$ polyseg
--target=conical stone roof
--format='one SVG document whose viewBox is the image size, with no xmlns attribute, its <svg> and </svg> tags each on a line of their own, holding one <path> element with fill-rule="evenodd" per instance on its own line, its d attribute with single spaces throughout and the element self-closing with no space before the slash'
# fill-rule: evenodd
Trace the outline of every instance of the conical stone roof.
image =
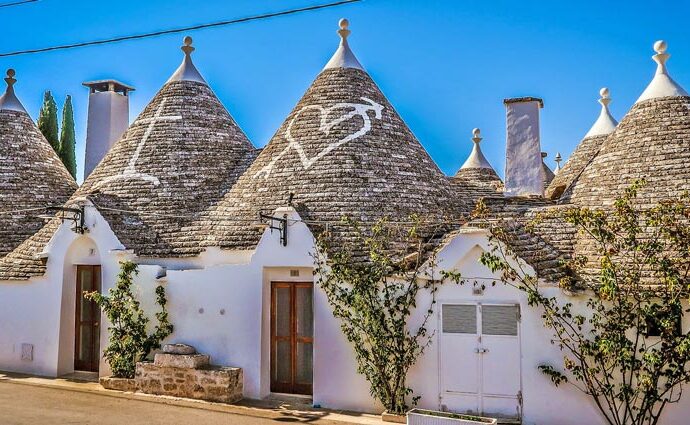
<svg viewBox="0 0 690 425">
<path fill-rule="evenodd" d="M 185 56 L 181 65 L 87 179 L 76 195 L 88 195 L 108 221 L 121 242 L 140 256 L 186 256 L 199 254 L 198 243 L 200 236 L 189 231 L 196 215 L 218 201 L 252 160 L 254 149 L 245 135 L 215 95 L 191 61 L 191 37 L 186 37 L 183 49 Z"/>
<path fill-rule="evenodd" d="M 448 181 L 368 74 L 364 71 L 347 44 L 347 20 L 341 20 L 339 33 L 343 41 L 333 58 L 319 75 L 255 161 L 211 214 L 208 221 L 214 224 L 214 230 L 206 244 L 231 249 L 254 249 L 263 231 L 251 225 L 258 222 L 260 212 L 270 214 L 277 208 L 286 206 L 292 193 L 297 211 L 312 229 L 326 223 L 338 223 L 344 215 L 367 224 L 383 216 L 395 221 L 408 221 L 411 214 L 419 214 L 427 221 L 438 222 L 451 214 L 456 204 Z"/>
<path fill-rule="evenodd" d="M 496 192 L 503 189 L 503 183 L 500 178 L 486 158 L 483 153 L 480 146 L 482 139 L 480 129 L 476 128 L 473 131 L 473 147 L 471 152 L 467 159 L 452 179 L 452 183 L 456 186 L 456 190 L 462 190 L 463 184 L 474 189 L 479 196 L 484 195 L 496 195 Z"/>
<path fill-rule="evenodd" d="M 220 102 L 191 61 L 192 39 L 186 36 L 183 48 L 185 57 L 181 65 L 112 148 L 67 204 L 72 204 L 84 198 L 90 199 L 108 222 L 120 242 L 140 256 L 161 257 L 184 257 L 200 254 L 201 229 L 194 224 L 200 213 L 219 201 L 256 156 L 256 151 L 240 128 Z M 42 274 L 45 268 L 37 258 L 56 230 L 59 223 L 55 219 L 0 262 L 0 280 L 23 279 Z"/>
<path fill-rule="evenodd" d="M 44 221 L 39 217 L 47 206 L 61 205 L 70 197 L 78 186 L 50 145 L 38 129 L 14 93 L 15 73 L 12 69 L 7 71 L 7 89 L 4 95 L 0 97 L 0 197 L 2 204 L 0 215 L 0 258 L 6 255 L 35 233 L 44 225 Z"/>
<path fill-rule="evenodd" d="M 608 88 L 601 88 L 600 93 L 601 97 L 598 102 L 601 104 L 601 111 L 598 118 L 582 140 L 578 145 L 564 166 L 560 168 L 546 188 L 545 193 L 545 197 L 553 199 L 557 199 L 570 192 L 570 188 L 585 168 L 593 159 L 597 154 L 607 136 L 614 131 L 618 123 L 611 114 L 608 106 L 611 102 L 610 93 Z"/>
<path fill-rule="evenodd" d="M 669 77 L 658 84 L 659 71 L 645 93 L 645 97 L 637 102 L 620 122 L 615 130 L 603 142 L 599 151 L 574 182 L 569 192 L 564 194 L 564 199 L 583 206 L 599 207 L 611 205 L 635 179 L 647 179 L 647 186 L 639 193 L 639 199 L 650 204 L 679 195 L 690 188 L 690 96 L 675 94 L 684 90 L 674 82 L 672 86 L 665 83 L 673 80 Z M 665 43 L 657 42 L 655 59 L 665 71 L 665 60 L 669 58 L 665 51 Z"/>
</svg>

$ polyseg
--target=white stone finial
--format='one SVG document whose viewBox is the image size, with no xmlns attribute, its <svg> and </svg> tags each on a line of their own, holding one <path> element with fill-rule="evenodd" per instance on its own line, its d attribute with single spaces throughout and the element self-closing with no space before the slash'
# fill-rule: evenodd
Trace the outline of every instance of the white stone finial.
<svg viewBox="0 0 690 425">
<path fill-rule="evenodd" d="M 666 64 L 671 55 L 666 53 L 668 46 L 664 40 L 660 40 L 655 42 L 653 47 L 656 54 L 651 57 L 657 64 L 656 71 L 654 77 L 636 103 L 646 100 L 656 98 L 676 96 L 688 96 L 687 92 L 669 76 Z"/>
<path fill-rule="evenodd" d="M 610 90 L 606 87 L 604 87 L 599 90 L 600 98 L 598 101 L 602 106 L 600 114 L 595 123 L 584 137 L 585 138 L 596 136 L 609 134 L 614 131 L 618 123 L 610 113 L 609 106 L 612 100 L 610 97 Z"/>
<path fill-rule="evenodd" d="M 0 98 L 0 110 L 9 110 L 22 112 L 26 112 L 24 107 L 16 96 L 14 90 L 14 84 L 18 81 L 14 78 L 16 74 L 14 69 L 11 68 L 6 71 L 6 76 L 4 79 L 7 84 L 6 90 L 4 94 Z"/>
<path fill-rule="evenodd" d="M 481 142 L 482 138 L 480 135 L 481 132 L 479 128 L 474 128 L 472 131 L 473 136 L 472 141 L 477 144 Z"/>
<path fill-rule="evenodd" d="M 182 63 L 168 81 L 168 82 L 177 81 L 193 81 L 207 84 L 193 63 L 191 58 L 191 54 L 196 49 L 192 46 L 193 40 L 191 36 L 185 36 L 183 40 L 183 45 L 181 49 L 184 53 L 184 58 Z"/>
<path fill-rule="evenodd" d="M 656 74 L 667 74 L 666 63 L 670 57 L 670 54 L 666 53 L 667 48 L 667 44 L 664 40 L 660 40 L 655 43 L 653 47 L 656 53 L 652 58 L 657 63 L 657 67 Z"/>
<path fill-rule="evenodd" d="M 190 55 L 195 49 L 196 48 L 192 47 L 193 40 L 191 36 L 185 36 L 183 40 L 183 45 L 181 49 L 186 55 Z"/>
<path fill-rule="evenodd" d="M 480 142 L 483 140 L 481 136 L 481 132 L 479 128 L 474 128 L 472 131 L 473 148 L 469 156 L 465 162 L 460 169 L 477 168 L 493 168 L 483 154 L 480 147 Z"/>
<path fill-rule="evenodd" d="M 343 18 L 339 20 L 339 26 L 340 28 L 337 32 L 340 36 L 344 42 L 347 38 L 351 33 L 352 32 L 348 29 L 349 27 L 349 20 L 345 18 Z"/>
<path fill-rule="evenodd" d="M 7 82 L 8 87 L 12 87 L 16 82 L 17 80 L 14 78 L 16 74 L 16 72 L 14 69 L 10 68 L 11 69 L 8 69 L 6 73 L 7 77 L 5 78 L 6 84 Z"/>
<path fill-rule="evenodd" d="M 558 174 L 558 173 L 561 169 L 562 156 L 561 156 L 560 152 L 557 152 L 555 158 L 556 166 L 554 170 L 554 174 Z"/>
<path fill-rule="evenodd" d="M 350 48 L 347 39 L 351 32 L 349 29 L 349 21 L 343 17 L 338 23 L 340 28 L 337 32 L 341 38 L 339 46 L 335 53 L 323 69 L 344 68 L 353 68 L 363 70 L 362 66 L 359 62 Z"/>
<path fill-rule="evenodd" d="M 662 40 L 659 40 L 654 43 L 654 47 L 653 47 L 656 53 L 661 54 L 665 53 L 668 47 L 666 41 Z"/>
</svg>

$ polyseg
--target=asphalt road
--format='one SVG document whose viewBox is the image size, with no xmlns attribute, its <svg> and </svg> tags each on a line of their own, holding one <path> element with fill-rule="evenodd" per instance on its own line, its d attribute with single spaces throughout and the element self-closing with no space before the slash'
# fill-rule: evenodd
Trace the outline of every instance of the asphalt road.
<svg viewBox="0 0 690 425">
<path fill-rule="evenodd" d="M 277 425 L 281 422 L 317 422 L 321 424 L 342 425 L 342 422 L 327 421 L 319 418 L 296 417 L 287 415 L 273 419 L 261 418 L 173 405 L 169 405 L 152 402 L 111 397 L 94 393 L 85 393 L 59 389 L 31 386 L 7 382 L 0 382 L 0 425 L 34 424 L 39 425 L 66 424 L 123 425 L 165 425 L 182 424 L 205 425 L 222 424 L 245 425 L 261 425 L 270 424 Z"/>
</svg>

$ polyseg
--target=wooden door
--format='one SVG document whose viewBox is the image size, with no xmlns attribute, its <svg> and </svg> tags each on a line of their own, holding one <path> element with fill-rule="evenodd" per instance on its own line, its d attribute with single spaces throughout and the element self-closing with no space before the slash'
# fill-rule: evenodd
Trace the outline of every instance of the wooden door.
<svg viewBox="0 0 690 425">
<path fill-rule="evenodd" d="M 100 311 L 95 302 L 85 299 L 84 292 L 100 291 L 101 283 L 101 266 L 87 265 L 77 265 L 76 292 L 75 325 L 75 343 L 74 370 L 82 371 L 98 372 L 100 355 Z"/>
<path fill-rule="evenodd" d="M 271 288 L 271 391 L 276 392 L 312 395 L 313 367 L 312 361 L 313 347 L 313 284 L 309 282 L 273 282 Z"/>
</svg>

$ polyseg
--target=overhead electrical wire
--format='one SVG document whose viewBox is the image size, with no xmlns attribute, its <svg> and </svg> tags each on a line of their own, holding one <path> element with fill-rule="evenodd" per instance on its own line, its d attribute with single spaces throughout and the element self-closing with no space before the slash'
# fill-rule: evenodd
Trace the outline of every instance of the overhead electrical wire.
<svg viewBox="0 0 690 425">
<path fill-rule="evenodd" d="M 0 3 L 0 8 L 5 8 L 10 7 L 23 5 L 25 4 L 38 2 L 40 0 L 19 0 L 21 1 L 8 2 L 4 3 Z"/>
<path fill-rule="evenodd" d="M 7 57 L 48 52 L 53 51 L 72 49 L 83 47 L 108 44 L 124 41 L 135 40 L 155 37 L 165 35 L 192 31 L 260 20 L 329 8 L 362 1 L 363 0 L 342 0 L 334 2 L 275 12 L 228 20 L 190 26 L 126 36 L 115 37 L 107 39 L 83 42 L 40 48 L 16 51 L 12 52 L 0 53 L 0 57 Z"/>
</svg>

